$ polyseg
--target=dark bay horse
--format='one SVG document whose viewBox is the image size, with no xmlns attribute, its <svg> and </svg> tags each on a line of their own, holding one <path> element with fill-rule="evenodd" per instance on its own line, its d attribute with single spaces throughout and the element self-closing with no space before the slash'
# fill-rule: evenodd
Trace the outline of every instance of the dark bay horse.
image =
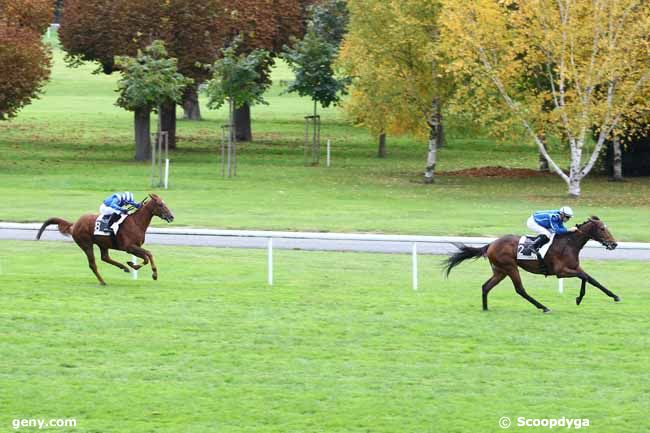
<svg viewBox="0 0 650 433">
<path fill-rule="evenodd" d="M 461 244 L 455 244 L 459 251 L 448 258 L 445 263 L 447 277 L 454 267 L 466 260 L 472 258 L 486 257 L 490 262 L 493 273 L 492 277 L 485 282 L 482 287 L 483 310 L 488 310 L 487 298 L 490 290 L 498 284 L 507 276 L 511 279 L 517 293 L 547 314 L 550 310 L 527 293 L 523 286 L 518 267 L 535 274 L 544 274 L 542 267 L 537 260 L 517 260 L 517 251 L 519 236 L 511 235 L 506 235 L 479 249 Z M 590 239 L 598 241 L 609 250 L 615 249 L 617 244 L 607 227 L 598 217 L 592 216 L 589 220 L 576 226 L 577 231 L 556 235 L 544 259 L 546 270 L 546 275 L 554 275 L 560 278 L 578 277 L 582 280 L 580 293 L 575 303 L 579 306 L 585 294 L 586 283 L 592 284 L 617 302 L 621 299 L 602 285 L 582 269 L 579 262 L 579 252 Z"/>
<path fill-rule="evenodd" d="M 169 223 L 173 221 L 174 217 L 172 213 L 161 198 L 154 194 L 149 194 L 150 200 L 143 201 L 142 207 L 128 216 L 122 223 L 116 236 L 116 246 L 110 236 L 94 236 L 96 214 L 87 214 L 80 217 L 76 222 L 72 223 L 60 218 L 53 217 L 45 221 L 38 232 L 36 239 L 40 239 L 46 227 L 56 223 L 60 232 L 67 236 L 71 236 L 87 257 L 89 266 L 96 276 L 101 285 L 107 285 L 97 270 L 93 248 L 94 243 L 100 248 L 102 260 L 115 266 L 126 272 L 130 272 L 129 268 L 123 264 L 112 259 L 109 255 L 109 249 L 115 249 L 125 251 L 142 259 L 143 263 L 139 265 L 127 262 L 130 267 L 136 270 L 146 265 L 150 262 L 152 270 L 152 279 L 157 280 L 157 269 L 151 252 L 141 247 L 145 240 L 145 233 L 152 220 L 153 216 L 158 216 Z"/>
</svg>

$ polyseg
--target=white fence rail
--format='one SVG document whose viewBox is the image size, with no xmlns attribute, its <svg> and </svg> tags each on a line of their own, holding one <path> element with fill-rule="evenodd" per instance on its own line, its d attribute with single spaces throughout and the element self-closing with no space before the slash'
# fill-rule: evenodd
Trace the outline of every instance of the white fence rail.
<svg viewBox="0 0 650 433">
<path fill-rule="evenodd" d="M 198 229 L 188 228 L 153 228 L 147 230 L 147 244 L 225 247 L 232 248 L 254 248 L 267 249 L 268 261 L 268 284 L 273 285 L 273 248 L 330 251 L 347 251 L 412 254 L 412 290 L 418 290 L 418 254 L 433 254 L 444 255 L 456 251 L 455 242 L 473 246 L 483 246 L 496 238 L 485 237 L 429 236 L 402 235 L 296 232 Z M 581 254 L 581 258 L 631 260 L 650 260 L 650 243 L 621 242 L 615 251 L 606 251 L 598 242 L 589 241 Z M 38 223 L 0 223 L 0 239 L 33 240 L 40 226 Z M 71 240 L 59 234 L 55 226 L 49 226 L 41 239 L 48 240 Z M 557 288 L 562 293 L 563 287 L 561 279 Z"/>
</svg>

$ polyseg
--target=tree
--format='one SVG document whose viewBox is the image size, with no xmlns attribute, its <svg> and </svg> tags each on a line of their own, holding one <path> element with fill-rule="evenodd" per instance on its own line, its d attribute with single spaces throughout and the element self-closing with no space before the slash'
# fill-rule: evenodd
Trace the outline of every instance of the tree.
<svg viewBox="0 0 650 433">
<path fill-rule="evenodd" d="M 341 95 L 346 94 L 346 88 L 350 81 L 349 77 L 337 78 L 334 73 L 333 62 L 338 49 L 318 34 L 314 29 L 310 28 L 303 39 L 294 43 L 292 48 L 287 47 L 283 56 L 295 74 L 295 79 L 288 87 L 287 92 L 296 92 L 301 96 L 310 96 L 314 103 L 314 110 L 313 115 L 317 116 L 317 102 L 325 108 L 332 104 L 336 105 L 341 101 Z"/>
<path fill-rule="evenodd" d="M 436 48 L 439 40 L 437 20 L 441 9 L 438 0 L 394 0 L 379 2 L 368 0 L 349 0 L 348 5 L 350 12 L 349 30 L 344 40 L 339 61 L 349 75 L 354 77 L 350 101 L 344 106 L 355 122 L 368 126 L 373 134 L 402 134 L 409 133 L 421 138 L 428 137 L 427 159 L 424 174 L 424 183 L 433 183 L 438 146 L 442 141 L 442 108 L 452 89 L 441 67 L 443 62 Z"/>
<path fill-rule="evenodd" d="M 236 37 L 242 37 L 239 46 L 240 53 L 247 54 L 256 49 L 264 49 L 270 53 L 269 61 L 262 65 L 259 72 L 260 80 L 270 83 L 270 69 L 274 63 L 274 58 L 282 52 L 283 46 L 289 42 L 291 37 L 299 37 L 303 34 L 308 5 L 312 3 L 312 0 L 224 0 L 222 20 L 218 25 L 223 40 L 222 47 L 228 46 Z M 236 137 L 239 141 L 252 141 L 252 134 L 250 108 L 249 104 L 244 104 L 235 110 Z"/>
<path fill-rule="evenodd" d="M 177 71 L 177 60 L 169 57 L 162 41 L 155 41 L 143 51 L 139 50 L 136 57 L 120 56 L 116 57 L 115 64 L 120 70 L 122 77 L 118 82 L 118 91 L 120 95 L 117 101 L 116 105 L 134 112 L 135 139 L 136 145 L 135 159 L 141 161 L 150 158 L 150 134 L 149 130 L 150 118 L 150 112 L 167 103 L 176 103 L 181 100 L 183 90 L 192 80 L 185 77 Z"/>
<path fill-rule="evenodd" d="M 60 23 L 62 12 L 64 5 L 64 1 L 62 0 L 54 0 L 54 18 L 53 22 L 56 23 Z"/>
<path fill-rule="evenodd" d="M 308 7 L 309 24 L 318 36 L 326 40 L 332 45 L 339 48 L 347 31 L 347 27 L 349 22 L 349 12 L 347 6 L 347 0 L 322 0 Z"/>
<path fill-rule="evenodd" d="M 260 71 L 269 61 L 269 53 L 265 50 L 255 49 L 247 55 L 238 54 L 239 39 L 235 39 L 229 47 L 223 50 L 223 56 L 212 65 L 211 69 L 213 77 L 208 83 L 206 91 L 209 98 L 208 107 L 218 109 L 227 101 L 229 106 L 229 156 L 234 137 L 235 109 L 246 104 L 250 106 L 256 103 L 266 103 L 262 96 L 267 89 L 269 82 L 260 78 Z M 230 156 L 227 163 L 230 164 Z"/>
<path fill-rule="evenodd" d="M 473 100 L 489 115 L 498 109 L 509 113 L 508 121 L 499 126 L 511 126 L 514 121 L 532 138 L 554 172 L 567 183 L 569 196 L 578 197 L 581 192 L 580 181 L 591 171 L 607 138 L 617 134 L 619 124 L 625 117 L 633 118 L 648 108 L 647 96 L 650 89 L 650 52 L 648 48 L 650 29 L 650 3 L 636 0 L 596 0 L 592 2 L 573 0 L 518 0 L 510 3 L 479 0 L 462 3 L 445 0 L 442 20 L 444 49 L 454 60 L 448 64 L 448 71 L 471 82 L 477 94 L 488 97 Z M 545 149 L 541 133 L 568 141 L 570 165 L 567 175 Z M 540 67 L 549 85 L 538 88 L 520 85 Z M 598 137 L 592 145 L 588 139 L 594 126 Z M 494 94 L 500 99 L 496 104 L 486 103 L 495 101 Z"/>
<path fill-rule="evenodd" d="M 195 80 L 184 91 L 184 107 L 189 117 L 200 117 L 196 86 L 209 77 L 209 72 L 197 64 L 211 64 L 217 57 L 223 42 L 223 34 L 218 24 L 224 19 L 220 0 L 170 0 L 162 2 L 151 0 L 66 0 L 60 35 L 69 63 L 75 64 L 85 61 L 100 62 L 102 71 L 109 74 L 115 69 L 114 56 L 135 55 L 140 50 L 157 39 L 164 40 L 170 56 L 178 59 L 178 69 L 184 75 Z M 175 135 L 176 113 L 175 105 L 167 104 L 160 110 L 164 128 L 169 134 L 171 148 L 175 148 Z"/>
<path fill-rule="evenodd" d="M 49 48 L 41 42 L 41 36 L 49 24 L 52 14 L 53 4 L 48 0 L 0 0 L 0 120 L 15 116 L 18 110 L 30 103 L 32 99 L 37 98 L 49 76 L 51 57 Z"/>
</svg>

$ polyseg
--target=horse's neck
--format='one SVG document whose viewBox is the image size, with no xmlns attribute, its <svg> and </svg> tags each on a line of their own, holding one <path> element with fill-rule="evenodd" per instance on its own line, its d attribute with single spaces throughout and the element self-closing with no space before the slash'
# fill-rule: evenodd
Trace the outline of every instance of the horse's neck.
<svg viewBox="0 0 650 433">
<path fill-rule="evenodd" d="M 143 231 L 146 231 L 151 222 L 153 217 L 153 213 L 150 206 L 145 205 L 136 212 L 131 215 L 135 224 L 139 226 Z"/>
<path fill-rule="evenodd" d="M 580 231 L 573 232 L 573 236 L 575 240 L 578 250 L 579 251 L 584 248 L 584 247 L 589 240 L 590 240 L 590 236 L 587 234 L 590 230 L 584 230 L 580 229 Z"/>
</svg>

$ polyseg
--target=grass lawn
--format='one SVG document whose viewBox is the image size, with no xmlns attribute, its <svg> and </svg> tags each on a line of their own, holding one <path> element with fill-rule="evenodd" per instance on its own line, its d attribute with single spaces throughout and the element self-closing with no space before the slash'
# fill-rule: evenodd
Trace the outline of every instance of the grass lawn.
<svg viewBox="0 0 650 433">
<path fill-rule="evenodd" d="M 647 217 L 650 200 L 650 183 L 646 177 L 616 184 L 592 175 L 583 183 L 583 196 L 578 200 L 566 200 L 566 187 L 558 177 L 513 179 L 453 176 L 444 173 L 477 166 L 536 167 L 537 153 L 529 143 L 496 143 L 467 130 L 450 118 L 448 145 L 440 151 L 437 183 L 430 186 L 420 183 L 425 160 L 426 142 L 409 137 L 389 138 L 387 160 L 375 158 L 376 145 L 364 130 L 349 126 L 338 108 L 323 109 L 323 137 L 333 140 L 333 167 L 303 167 L 303 115 L 310 113 L 312 101 L 283 93 L 281 82 L 292 78 L 286 66 L 280 64 L 274 73 L 275 84 L 267 95 L 270 105 L 252 107 L 255 142 L 241 144 L 237 179 L 221 179 L 217 151 L 220 127 L 225 121 L 225 112 L 203 110 L 204 122 L 178 122 L 179 149 L 171 155 L 171 189 L 161 194 L 176 213 L 176 225 L 228 228 L 378 232 L 416 234 L 495 235 L 524 232 L 526 219 L 533 210 L 555 208 L 568 203 L 574 207 L 579 221 L 594 213 L 605 220 L 619 240 L 650 241 L 650 221 Z M 83 213 L 95 212 L 101 200 L 115 190 L 131 190 L 141 199 L 150 190 L 150 165 L 133 161 L 132 114 L 114 106 L 116 76 L 92 75 L 93 64 L 75 70 L 64 67 L 61 51 L 55 50 L 55 66 L 44 96 L 22 111 L 15 120 L 0 123 L 0 197 L 4 204 L 0 209 L 0 220 L 38 222 L 55 215 L 73 220 Z"/>
<path fill-rule="evenodd" d="M 100 269 L 110 286 L 99 287 L 75 244 L 1 241 L 0 248 L 0 404 L 0 430 L 9 432 L 12 418 L 76 418 L 78 427 L 53 432 L 279 432 L 437 432 L 480 433 L 501 431 L 496 424 L 501 416 L 539 418 L 589 418 L 590 432 L 633 433 L 650 430 L 647 348 L 650 344 L 648 281 L 638 277 L 648 265 L 638 262 L 586 262 L 583 266 L 624 299 L 619 305 L 591 287 L 581 307 L 575 306 L 578 281 L 566 281 L 564 296 L 556 292 L 556 280 L 524 275 L 529 292 L 553 309 L 553 314 L 543 315 L 515 294 L 509 282 L 496 287 L 490 297 L 491 312 L 480 311 L 480 286 L 490 273 L 484 261 L 463 264 L 445 281 L 441 276 L 438 257 L 421 257 L 421 290 L 410 290 L 409 255 L 276 251 L 276 285 L 266 286 L 264 251 L 154 246 L 161 279 L 152 282 L 148 268 L 140 271 L 139 281 L 101 262 Z M 113 253 L 122 261 L 124 253 Z"/>
</svg>

